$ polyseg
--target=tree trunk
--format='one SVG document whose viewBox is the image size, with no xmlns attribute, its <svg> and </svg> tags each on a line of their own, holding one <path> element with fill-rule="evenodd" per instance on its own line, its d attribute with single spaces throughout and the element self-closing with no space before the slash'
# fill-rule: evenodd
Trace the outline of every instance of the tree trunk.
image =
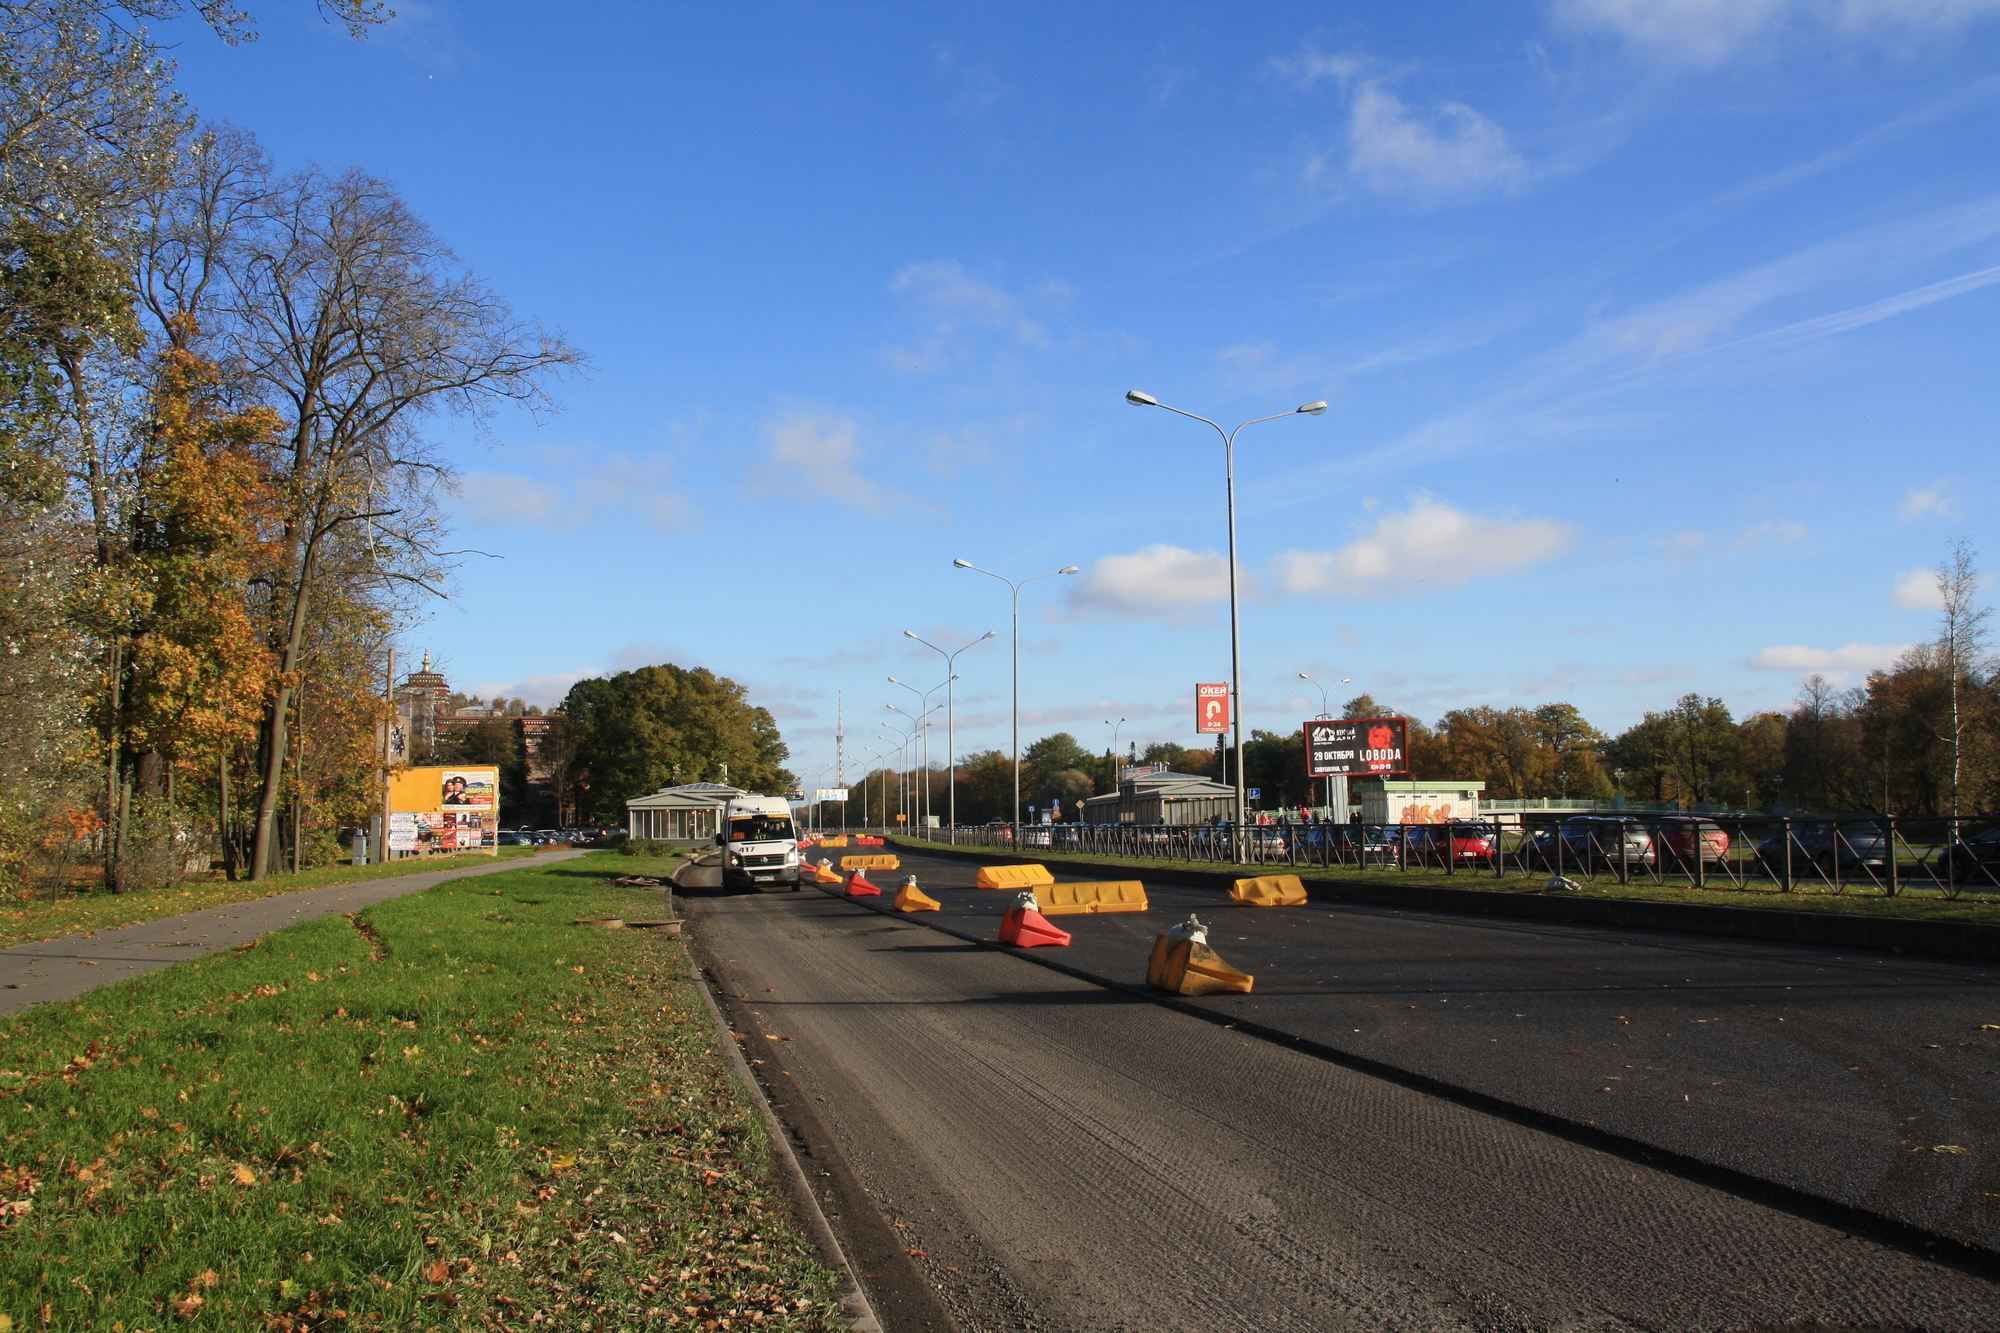
<svg viewBox="0 0 2000 1333">
<path fill-rule="evenodd" d="M 288 717 L 293 695 L 292 679 L 302 656 L 312 581 L 318 531 L 307 542 L 300 564 L 286 642 L 280 654 L 279 679 L 268 708 L 264 729 L 263 775 L 251 859 L 251 880 L 262 880 L 272 872 L 277 843 L 276 817 L 289 745 Z"/>
</svg>

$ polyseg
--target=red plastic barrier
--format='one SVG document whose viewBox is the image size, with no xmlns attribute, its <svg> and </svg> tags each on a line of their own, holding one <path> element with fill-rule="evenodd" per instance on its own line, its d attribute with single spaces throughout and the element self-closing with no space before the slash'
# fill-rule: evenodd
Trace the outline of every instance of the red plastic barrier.
<svg viewBox="0 0 2000 1333">
<path fill-rule="evenodd" d="M 1072 939 L 1071 934 L 1055 927 L 1036 909 L 1021 904 L 1009 909 L 1003 919 L 999 934 L 1001 942 L 1021 947 L 1044 945 L 1068 946 Z"/>
<path fill-rule="evenodd" d="M 846 884 L 845 891 L 848 896 L 879 896 L 882 890 L 867 880 L 862 870 L 855 870 L 850 876 Z"/>
</svg>

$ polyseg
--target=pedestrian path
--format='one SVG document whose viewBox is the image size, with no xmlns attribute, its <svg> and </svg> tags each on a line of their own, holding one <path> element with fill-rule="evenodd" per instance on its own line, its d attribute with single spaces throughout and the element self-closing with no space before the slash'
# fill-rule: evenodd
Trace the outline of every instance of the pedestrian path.
<svg viewBox="0 0 2000 1333">
<path fill-rule="evenodd" d="M 17 946 L 0 951 L 0 1017 L 48 1001 L 72 999 L 99 986 L 239 945 L 290 925 L 331 914 L 355 912 L 380 901 L 421 891 L 446 881 L 541 866 L 585 854 L 566 849 L 474 868 L 389 877 L 312 889 Z"/>
</svg>

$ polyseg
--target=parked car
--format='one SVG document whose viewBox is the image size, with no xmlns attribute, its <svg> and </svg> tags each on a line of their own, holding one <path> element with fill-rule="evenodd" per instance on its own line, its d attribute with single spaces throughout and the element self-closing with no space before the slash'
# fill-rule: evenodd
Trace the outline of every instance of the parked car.
<svg viewBox="0 0 2000 1333">
<path fill-rule="evenodd" d="M 1952 881 L 1960 883 L 1970 882 L 1986 886 L 2000 884 L 2000 825 L 1963 839 L 1947 849 L 1940 858 L 1941 867 Z"/>
<path fill-rule="evenodd" d="M 1726 860 L 1731 843 L 1730 835 L 1712 820 L 1696 815 L 1657 815 L 1645 819 L 1645 826 L 1653 838 L 1655 853 L 1661 865 L 1668 868 L 1692 866 L 1698 854 L 1703 862 L 1713 864 Z"/>
<path fill-rule="evenodd" d="M 530 846 L 535 845 L 532 835 L 512 830 L 502 830 L 497 833 L 496 846 Z"/>
<path fill-rule="evenodd" d="M 1573 867 L 1579 869 L 1653 866 L 1656 857 L 1653 836 L 1636 818 L 1628 816 L 1574 816 L 1553 829 L 1545 827 L 1534 832 L 1523 849 L 1523 855 L 1541 868 Z"/>
<path fill-rule="evenodd" d="M 1870 822 L 1824 821 L 1791 826 L 1791 869 L 1794 876 L 1804 869 L 1830 875 L 1836 868 L 1842 871 L 1865 870 L 1880 872 L 1886 869 L 1888 846 L 1880 827 Z M 1769 874 L 1782 878 L 1786 868 L 1785 835 L 1782 829 L 1757 846 L 1755 856 Z"/>
<path fill-rule="evenodd" d="M 1398 845 L 1390 830 L 1381 825 L 1327 824 L 1312 825 L 1307 832 L 1307 846 L 1316 852 L 1324 844 L 1330 861 L 1356 863 L 1363 865 L 1395 865 L 1398 861 Z"/>
<path fill-rule="evenodd" d="M 1483 823 L 1453 823 L 1448 825 L 1416 825 L 1405 827 L 1403 832 L 1412 862 L 1440 863 L 1448 854 L 1455 865 L 1473 862 L 1490 864 L 1499 843 L 1498 829 Z"/>
</svg>

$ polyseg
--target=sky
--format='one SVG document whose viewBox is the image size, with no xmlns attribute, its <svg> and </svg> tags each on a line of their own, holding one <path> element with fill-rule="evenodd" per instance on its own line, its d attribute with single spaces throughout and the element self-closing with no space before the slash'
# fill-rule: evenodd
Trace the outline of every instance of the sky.
<svg viewBox="0 0 2000 1333">
<path fill-rule="evenodd" d="M 1993 566 L 2000 333 L 2000 0 L 1485 0 L 1481 3 L 544 4 L 397 0 L 398 19 L 358 44 L 299 0 L 261 0 L 259 42 L 229 48 L 186 19 L 162 26 L 194 105 L 254 131 L 282 165 L 359 166 L 388 180 L 514 310 L 565 331 L 592 367 L 558 387 L 559 415 L 428 423 L 461 470 L 448 507 L 467 556 L 451 593 L 402 639 L 468 691 L 554 705 L 574 679 L 665 661 L 727 674 L 778 719 L 803 784 L 832 785 L 838 710 L 852 779 L 916 695 L 945 679 L 941 653 L 997 634 L 958 657 L 951 716 L 958 753 L 1009 745 L 1011 593 L 956 558 L 1015 580 L 1077 566 L 1022 591 L 1019 686 L 1023 740 L 1066 729 L 1086 744 L 1194 743 L 1194 683 L 1229 679 L 1224 451 L 1216 429 L 1122 397 L 1131 388 L 1228 427 L 1324 398 L 1329 410 L 1249 425 L 1235 447 L 1245 715 L 1251 726 L 1287 732 L 1331 704 L 1363 691 L 1428 721 L 1455 707 L 1572 702 L 1608 734 L 1694 690 L 1744 712 L 1785 707 L 1811 670 L 1850 684 L 1936 631 L 1931 569 L 1963 537 Z"/>
</svg>

